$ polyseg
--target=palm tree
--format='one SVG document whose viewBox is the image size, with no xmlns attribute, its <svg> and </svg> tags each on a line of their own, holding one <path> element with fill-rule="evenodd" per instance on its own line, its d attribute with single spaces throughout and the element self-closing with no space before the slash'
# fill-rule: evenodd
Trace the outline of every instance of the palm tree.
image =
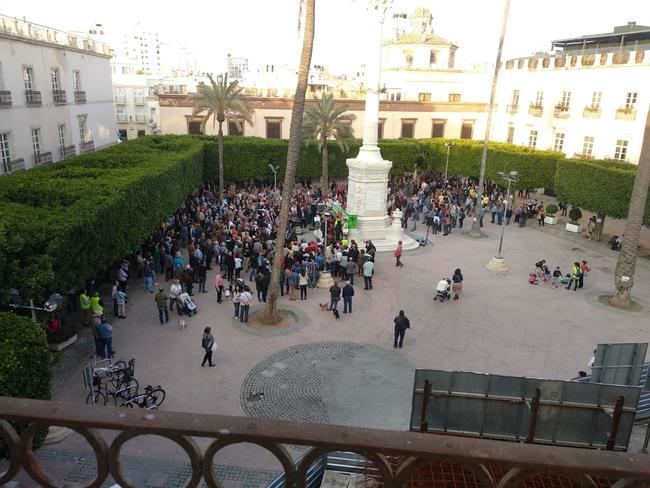
<svg viewBox="0 0 650 488">
<path fill-rule="evenodd" d="M 293 102 L 285 177 L 283 186 L 280 212 L 276 229 L 276 236 L 275 251 L 272 269 L 270 287 L 265 315 L 262 319 L 267 324 L 277 323 L 280 319 L 277 309 L 277 300 L 281 267 L 291 201 L 295 180 L 295 175 L 299 157 L 302 134 L 302 126 L 308 75 L 312 55 L 315 27 L 315 0 L 300 0 L 301 12 L 304 1 L 306 6 L 303 42 L 297 84 Z"/>
<path fill-rule="evenodd" d="M 328 166 L 329 158 L 327 140 L 331 138 L 335 139 L 340 149 L 344 152 L 348 149 L 346 140 L 353 138 L 353 130 L 349 122 L 356 118 L 354 114 L 342 115 L 348 110 L 346 106 L 335 107 L 334 95 L 330 92 L 323 92 L 321 99 L 314 95 L 315 105 L 306 106 L 303 121 L 303 136 L 316 141 L 318 148 L 322 155 L 321 191 L 326 195 L 328 186 Z"/>
<path fill-rule="evenodd" d="M 197 93 L 190 98 L 195 104 L 192 114 L 193 116 L 205 112 L 201 124 L 201 131 L 203 132 L 208 121 L 212 116 L 213 128 L 218 121 L 219 165 L 219 196 L 222 200 L 224 195 L 223 136 L 222 126 L 227 117 L 237 117 L 253 125 L 253 110 L 248 107 L 241 96 L 243 88 L 238 86 L 238 80 L 228 82 L 228 74 L 218 75 L 216 83 L 211 74 L 207 74 L 210 84 L 201 83 L 197 86 Z"/>
<path fill-rule="evenodd" d="M 641 226 L 643 222 L 650 181 L 650 111 L 647 117 L 645 132 L 641 152 L 631 196 L 623 241 L 615 272 L 615 282 L 616 294 L 608 301 L 611 305 L 622 308 L 629 308 L 633 305 L 630 292 L 633 285 Z"/>
</svg>

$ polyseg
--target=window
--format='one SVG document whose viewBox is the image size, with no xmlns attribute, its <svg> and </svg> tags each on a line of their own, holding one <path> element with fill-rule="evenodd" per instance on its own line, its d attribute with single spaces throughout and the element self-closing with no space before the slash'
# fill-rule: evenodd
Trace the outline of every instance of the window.
<svg viewBox="0 0 650 488">
<path fill-rule="evenodd" d="M 59 124 L 58 127 L 58 143 L 60 154 L 63 155 L 66 144 L 65 143 L 65 124 Z"/>
<path fill-rule="evenodd" d="M 32 128 L 31 131 L 33 150 L 35 155 L 39 155 L 41 150 L 41 133 L 40 128 Z"/>
<path fill-rule="evenodd" d="M 625 109 L 628 110 L 633 110 L 635 107 L 637 100 L 637 92 L 628 92 L 626 95 Z"/>
<path fill-rule="evenodd" d="M 50 73 L 52 86 L 52 90 L 55 91 L 60 90 L 61 82 L 60 84 L 59 69 L 57 68 L 53 68 Z"/>
<path fill-rule="evenodd" d="M 87 125 L 87 116 L 85 115 L 79 115 L 78 118 L 79 130 L 80 138 L 80 142 L 83 143 L 87 142 L 89 139 L 89 135 Z"/>
<path fill-rule="evenodd" d="M 432 138 L 444 138 L 445 127 L 446 121 L 444 120 L 433 120 L 432 125 Z"/>
<path fill-rule="evenodd" d="M 401 99 L 401 91 L 397 89 L 389 89 L 388 92 L 388 97 L 390 101 L 400 101 Z"/>
<path fill-rule="evenodd" d="M 146 134 L 145 130 L 138 130 L 137 132 L 137 136 L 140 137 L 142 137 L 146 135 Z"/>
<path fill-rule="evenodd" d="M 11 160 L 11 155 L 9 143 L 9 132 L 2 132 L 0 135 L 0 163 L 2 166 L 2 170 L 5 174 L 11 170 L 10 162 Z"/>
<path fill-rule="evenodd" d="M 384 128 L 384 124 L 385 120 L 381 119 L 378 122 L 378 133 L 377 135 L 378 139 L 383 139 Z"/>
<path fill-rule="evenodd" d="M 277 89 L 275 88 L 271 88 L 267 90 L 267 96 L 270 97 L 277 97 Z"/>
<path fill-rule="evenodd" d="M 401 131 L 401 137 L 404 138 L 413 138 L 414 134 L 415 120 L 411 119 L 404 119 L 402 120 Z"/>
<path fill-rule="evenodd" d="M 23 67 L 23 76 L 25 89 L 26 91 L 30 91 L 34 90 L 34 77 L 33 68 L 31 67 Z"/>
<path fill-rule="evenodd" d="M 544 92 L 542 91 L 537 91 L 536 93 L 535 102 L 535 106 L 539 106 L 537 107 L 543 106 L 544 96 Z"/>
<path fill-rule="evenodd" d="M 449 96 L 449 102 L 454 102 L 456 103 L 461 101 L 461 94 L 454 93 L 450 93 Z"/>
<path fill-rule="evenodd" d="M 266 137 L 268 138 L 281 139 L 281 133 L 282 119 L 266 119 Z"/>
<path fill-rule="evenodd" d="M 514 133 L 515 129 L 513 126 L 509 126 L 508 128 L 507 137 L 507 143 L 512 144 L 513 144 L 514 138 Z"/>
<path fill-rule="evenodd" d="M 473 131 L 474 121 L 463 121 L 462 124 L 461 129 L 461 133 L 460 138 L 463 139 L 472 139 L 473 133 Z"/>
<path fill-rule="evenodd" d="M 436 64 L 437 60 L 437 51 L 432 49 L 430 52 L 430 62 L 429 60 L 430 67 L 434 66 Z"/>
<path fill-rule="evenodd" d="M 233 136 L 243 136 L 244 126 L 242 121 L 238 121 L 234 120 L 236 121 L 228 121 L 228 135 Z"/>
<path fill-rule="evenodd" d="M 528 145 L 530 147 L 535 148 L 537 144 L 538 132 L 537 130 L 531 130 L 529 134 L 529 138 Z"/>
<path fill-rule="evenodd" d="M 554 136 L 553 149 L 555 151 L 561 152 L 563 149 L 564 142 L 565 138 L 565 133 L 563 132 L 556 131 Z"/>
<path fill-rule="evenodd" d="M 431 93 L 419 93 L 418 98 L 419 101 L 422 102 L 430 102 L 431 100 Z"/>
<path fill-rule="evenodd" d="M 73 82 L 74 90 L 77 91 L 82 91 L 82 88 L 80 75 L 80 71 L 76 70 L 74 71 L 73 72 Z"/>
<path fill-rule="evenodd" d="M 405 55 L 406 67 L 412 67 L 414 58 L 413 59 L 413 55 L 409 53 Z"/>
<path fill-rule="evenodd" d="M 568 109 L 570 105 L 571 97 L 571 91 L 563 91 L 562 94 L 560 105 L 562 107 Z"/>
<path fill-rule="evenodd" d="M 626 161 L 627 158 L 628 142 L 627 140 L 618 140 L 617 139 L 615 152 L 614 159 L 621 161 Z"/>
<path fill-rule="evenodd" d="M 594 137 L 590 136 L 585 136 L 583 142 L 583 144 L 582 155 L 588 157 L 592 155 L 594 142 Z"/>
<path fill-rule="evenodd" d="M 600 109 L 602 94 L 602 92 L 598 91 L 592 93 L 592 96 L 590 108 L 595 109 Z"/>
<path fill-rule="evenodd" d="M 519 103 L 519 90 L 513 90 L 511 104 L 512 106 L 517 107 Z"/>
</svg>

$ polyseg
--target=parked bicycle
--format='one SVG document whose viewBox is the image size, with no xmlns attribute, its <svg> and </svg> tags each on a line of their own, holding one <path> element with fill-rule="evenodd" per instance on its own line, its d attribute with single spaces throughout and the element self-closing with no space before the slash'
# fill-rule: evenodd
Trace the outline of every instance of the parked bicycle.
<svg viewBox="0 0 650 488">
<path fill-rule="evenodd" d="M 142 394 L 137 394 L 123 402 L 120 406 L 131 408 L 137 407 L 151 410 L 152 409 L 158 409 L 163 402 L 166 396 L 165 390 L 159 385 L 155 387 L 148 385 Z"/>
</svg>

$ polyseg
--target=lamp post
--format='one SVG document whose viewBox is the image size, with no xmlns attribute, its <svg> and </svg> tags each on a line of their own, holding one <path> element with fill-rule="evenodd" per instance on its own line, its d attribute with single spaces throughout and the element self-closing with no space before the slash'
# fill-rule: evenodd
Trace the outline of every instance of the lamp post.
<svg viewBox="0 0 650 488">
<path fill-rule="evenodd" d="M 275 165 L 275 166 L 269 163 L 268 165 L 272 172 L 273 172 L 274 178 L 274 190 L 277 190 L 277 171 L 278 171 L 280 167 L 279 165 Z"/>
<path fill-rule="evenodd" d="M 502 247 L 505 228 L 507 224 L 502 223 L 502 225 L 497 255 L 492 258 L 486 267 L 492 271 L 503 272 L 507 272 L 509 268 L 502 255 Z M 508 210 L 509 203 L 511 198 L 510 193 L 511 183 L 519 180 L 517 171 L 512 171 L 507 174 L 503 172 L 498 172 L 499 177 L 508 181 L 506 200 L 505 199 L 504 217 Z"/>
<path fill-rule="evenodd" d="M 331 214 L 327 211 L 323 211 L 324 227 L 324 234 L 323 238 L 324 246 L 324 255 L 325 263 L 324 270 L 320 274 L 317 284 L 317 288 L 323 288 L 328 289 L 335 283 L 327 267 L 327 233 L 328 219 Z"/>
<path fill-rule="evenodd" d="M 444 178 L 446 184 L 448 180 L 448 168 L 450 152 L 450 148 L 456 145 L 454 143 L 450 141 L 444 143 L 444 146 L 447 147 L 447 152 L 445 169 Z"/>
</svg>

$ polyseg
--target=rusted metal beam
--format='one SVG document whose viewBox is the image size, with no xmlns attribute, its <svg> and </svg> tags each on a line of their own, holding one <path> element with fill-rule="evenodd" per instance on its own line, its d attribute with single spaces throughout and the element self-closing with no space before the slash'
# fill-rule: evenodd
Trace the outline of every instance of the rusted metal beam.
<svg viewBox="0 0 650 488">
<path fill-rule="evenodd" d="M 624 396 L 619 396 L 616 402 L 615 407 L 613 413 L 611 430 L 608 436 L 606 450 L 613 450 L 614 448 L 620 424 L 621 417 L 623 412 L 624 402 Z"/>
<path fill-rule="evenodd" d="M 431 384 L 429 380 L 425 380 L 424 389 L 422 397 L 421 415 L 420 428 L 420 432 L 427 432 L 428 428 L 427 413 L 428 406 L 431 394 Z"/>
<path fill-rule="evenodd" d="M 540 404 L 541 390 L 537 387 L 533 396 L 531 406 L 531 417 L 530 421 L 528 434 L 526 440 L 527 443 L 532 443 L 534 439 L 536 428 L 539 409 Z"/>
</svg>

